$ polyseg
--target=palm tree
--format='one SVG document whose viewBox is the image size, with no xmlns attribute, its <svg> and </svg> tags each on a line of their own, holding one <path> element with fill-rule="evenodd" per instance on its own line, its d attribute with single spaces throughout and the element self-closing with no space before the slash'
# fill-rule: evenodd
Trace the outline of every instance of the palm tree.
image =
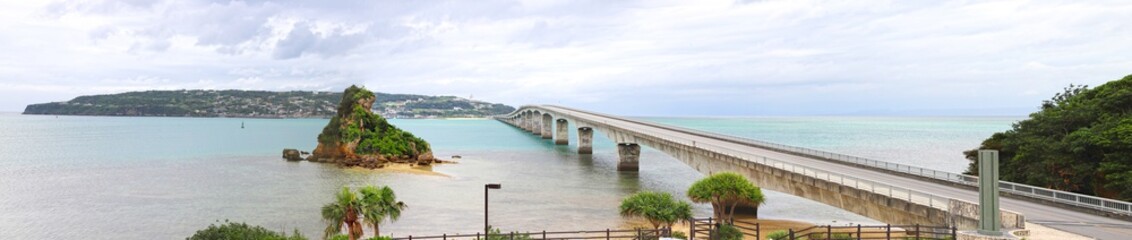
<svg viewBox="0 0 1132 240">
<path fill-rule="evenodd" d="M 388 218 L 392 221 L 396 221 L 400 217 L 402 210 L 406 209 L 407 205 L 401 201 L 397 201 L 394 193 L 392 189 L 386 186 L 379 188 L 372 186 L 366 186 L 360 190 L 362 197 L 362 210 L 366 223 L 372 225 L 374 229 L 374 236 L 380 236 L 379 225 Z"/>
<path fill-rule="evenodd" d="M 357 221 L 362 210 L 362 203 L 354 192 L 350 191 L 349 187 L 343 187 L 342 191 L 337 194 L 334 202 L 329 203 L 322 208 L 322 217 L 328 224 L 326 229 L 324 239 L 341 231 L 343 227 L 348 229 L 347 234 L 350 240 L 357 240 L 362 234 L 362 225 Z"/>
<path fill-rule="evenodd" d="M 729 220 L 733 217 L 735 207 L 740 204 L 745 204 L 750 205 L 755 208 L 757 218 L 757 208 L 766 201 L 760 188 L 756 186 L 745 177 L 736 173 L 728 172 L 724 172 L 711 175 L 694 183 L 689 189 L 687 193 L 688 197 L 694 202 L 699 203 L 711 203 L 715 217 L 721 221 Z"/>
<path fill-rule="evenodd" d="M 662 226 L 670 228 L 675 223 L 692 217 L 691 205 L 687 202 L 675 200 L 671 194 L 657 192 L 646 191 L 639 192 L 623 199 L 620 209 L 620 215 L 630 217 L 642 217 L 648 220 L 655 230 Z"/>
</svg>

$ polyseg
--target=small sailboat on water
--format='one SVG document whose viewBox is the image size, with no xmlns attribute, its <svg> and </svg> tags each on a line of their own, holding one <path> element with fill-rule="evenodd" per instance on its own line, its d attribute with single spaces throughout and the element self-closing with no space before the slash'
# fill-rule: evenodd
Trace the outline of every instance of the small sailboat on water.
<svg viewBox="0 0 1132 240">
<path fill-rule="evenodd" d="M 241 129 L 244 129 L 245 127 L 244 122 L 241 122 Z"/>
</svg>

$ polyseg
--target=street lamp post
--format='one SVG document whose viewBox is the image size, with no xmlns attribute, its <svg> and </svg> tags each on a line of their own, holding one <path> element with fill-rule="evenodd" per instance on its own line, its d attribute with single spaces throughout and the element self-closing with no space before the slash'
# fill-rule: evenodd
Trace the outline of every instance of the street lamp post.
<svg viewBox="0 0 1132 240">
<path fill-rule="evenodd" d="M 488 222 L 488 190 L 491 189 L 501 189 L 501 184 L 495 183 L 493 184 L 485 184 L 485 216 L 484 214 L 485 220 L 484 219 L 485 229 L 485 235 L 486 237 L 488 233 L 489 235 L 490 228 Z"/>
</svg>

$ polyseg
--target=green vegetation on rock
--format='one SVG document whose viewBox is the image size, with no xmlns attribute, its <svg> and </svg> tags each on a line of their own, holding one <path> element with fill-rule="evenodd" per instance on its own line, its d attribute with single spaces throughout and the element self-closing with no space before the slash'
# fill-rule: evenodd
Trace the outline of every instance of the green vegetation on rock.
<svg viewBox="0 0 1132 240">
<path fill-rule="evenodd" d="M 994 134 L 983 142 L 979 148 L 1000 150 L 1000 175 L 1002 180 L 1056 189 L 1125 200 L 1132 200 L 1132 131 L 1132 74 L 1119 80 L 1113 81 L 1091 89 L 1085 86 L 1070 86 L 1042 104 L 1040 111 L 1030 114 L 1030 118 L 1013 124 L 1011 130 Z M 967 170 L 967 174 L 977 174 L 977 149 L 963 152 L 972 162 Z"/>
<path fill-rule="evenodd" d="M 335 157 L 348 157 L 352 155 L 377 155 L 392 159 L 404 156 L 414 159 L 418 156 L 430 152 L 430 147 L 428 143 L 421 139 L 388 123 L 383 117 L 370 111 L 370 106 L 375 102 L 375 95 L 368 90 L 355 86 L 351 86 L 344 92 L 343 97 L 340 101 L 337 114 L 332 117 L 319 136 L 319 149 L 316 149 L 315 154 Z M 351 151 L 343 154 L 329 153 L 327 152 Z"/>
</svg>

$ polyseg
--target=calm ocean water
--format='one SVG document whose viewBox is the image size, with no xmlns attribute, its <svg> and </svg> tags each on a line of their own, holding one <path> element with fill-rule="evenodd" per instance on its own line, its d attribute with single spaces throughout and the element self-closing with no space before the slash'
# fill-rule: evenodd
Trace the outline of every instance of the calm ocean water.
<svg viewBox="0 0 1132 240">
<path fill-rule="evenodd" d="M 439 165 L 433 169 L 446 177 L 339 168 L 333 165 L 283 161 L 280 157 L 281 148 L 313 149 L 324 119 L 258 119 L 38 116 L 0 114 L 0 239 L 182 239 L 215 221 L 240 221 L 286 231 L 297 228 L 309 236 L 319 236 L 324 226 L 318 211 L 343 186 L 390 185 L 410 207 L 399 221 L 381 227 L 385 235 L 473 233 L 483 225 L 483 183 L 500 182 L 504 187 L 491 193 L 491 222 L 509 231 L 566 230 L 615 228 L 624 223 L 616 209 L 621 198 L 639 190 L 665 191 L 682 196 L 686 188 L 701 175 L 674 159 L 654 150 L 644 150 L 640 173 L 617 173 L 615 146 L 601 134 L 595 134 L 595 154 L 586 157 L 575 153 L 576 131 L 569 146 L 559 146 L 493 120 L 390 120 L 430 142 L 439 157 L 463 155 L 458 164 Z M 966 167 L 960 152 L 976 146 L 991 133 L 1008 129 L 1017 118 L 964 117 L 956 118 L 771 117 L 763 118 L 646 118 L 658 122 L 957 172 Z M 867 218 L 793 196 L 768 191 L 768 201 L 759 214 L 764 218 L 789 219 L 819 223 L 875 223 Z M 711 211 L 707 205 L 696 205 L 697 215 L 706 216 Z"/>
</svg>

